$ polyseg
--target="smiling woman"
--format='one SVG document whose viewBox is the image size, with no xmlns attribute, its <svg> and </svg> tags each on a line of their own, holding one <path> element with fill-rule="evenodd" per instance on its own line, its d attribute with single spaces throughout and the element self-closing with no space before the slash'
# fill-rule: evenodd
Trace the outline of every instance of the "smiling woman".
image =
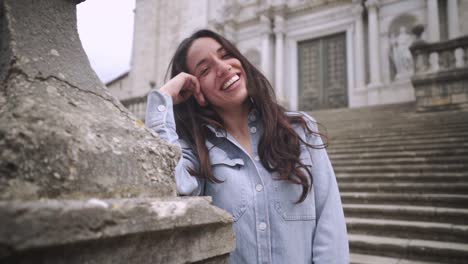
<svg viewBox="0 0 468 264">
<path fill-rule="evenodd" d="M 101 0 L 97 1 L 93 0 L 88 0 L 77 5 L 77 22 L 79 35 L 84 49 L 87 54 L 92 67 L 103 82 L 107 82 L 119 75 L 128 70 L 130 66 L 130 60 L 132 45 L 135 1 L 136 0 Z"/>
<path fill-rule="evenodd" d="M 266 77 L 246 59 L 233 44 L 217 33 L 207 30 L 200 30 L 182 42 L 177 49 L 170 65 L 171 79 L 158 90 L 149 92 L 146 121 L 148 127 L 158 133 L 165 140 L 180 147 L 183 154 L 178 163 L 175 175 L 179 195 L 207 195 L 212 197 L 213 204 L 231 213 L 234 218 L 234 228 L 236 235 L 236 249 L 230 254 L 230 263 L 349 263 L 349 253 L 345 222 L 336 179 L 315 122 L 309 115 L 299 112 L 288 112 L 276 102 L 273 90 Z"/>
</svg>

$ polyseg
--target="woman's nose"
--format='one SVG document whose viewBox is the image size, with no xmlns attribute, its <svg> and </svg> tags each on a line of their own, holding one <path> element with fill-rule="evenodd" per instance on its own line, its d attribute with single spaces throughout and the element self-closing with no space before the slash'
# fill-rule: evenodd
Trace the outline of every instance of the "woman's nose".
<svg viewBox="0 0 468 264">
<path fill-rule="evenodd" d="M 217 74 L 218 76 L 222 76 L 226 74 L 226 73 L 230 71 L 231 67 L 230 65 L 225 62 L 221 60 L 217 62 Z"/>
</svg>

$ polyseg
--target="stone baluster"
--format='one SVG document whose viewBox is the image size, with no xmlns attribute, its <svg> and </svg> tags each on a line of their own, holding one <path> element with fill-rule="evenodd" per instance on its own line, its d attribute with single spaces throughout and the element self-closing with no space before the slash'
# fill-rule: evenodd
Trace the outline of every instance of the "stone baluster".
<svg viewBox="0 0 468 264">
<path fill-rule="evenodd" d="M 456 68 L 460 68 L 464 67 L 465 63 L 463 59 L 464 57 L 464 52 L 463 48 L 458 48 L 454 50 L 455 62 L 455 66 Z"/>
<path fill-rule="evenodd" d="M 434 51 L 429 54 L 429 64 L 430 64 L 429 68 L 429 72 L 436 72 L 440 70 L 440 66 L 439 55 L 438 53 Z"/>
</svg>

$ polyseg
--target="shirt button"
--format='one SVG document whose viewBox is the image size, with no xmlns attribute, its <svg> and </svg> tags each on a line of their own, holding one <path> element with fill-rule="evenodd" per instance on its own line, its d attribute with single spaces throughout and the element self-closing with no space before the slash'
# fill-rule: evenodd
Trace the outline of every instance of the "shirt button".
<svg viewBox="0 0 468 264">
<path fill-rule="evenodd" d="M 259 184 L 257 184 L 255 188 L 257 190 L 255 191 L 261 192 L 263 189 L 263 185 Z"/>
<path fill-rule="evenodd" d="M 166 107 L 163 105 L 159 105 L 157 108 L 159 112 L 162 112 L 166 110 Z"/>
<path fill-rule="evenodd" d="M 255 127 L 251 127 L 250 130 L 251 133 L 256 133 L 257 132 L 257 128 Z"/>
<path fill-rule="evenodd" d="M 264 231 L 265 230 L 267 225 L 266 224 L 265 222 L 260 222 L 258 226 L 261 231 Z"/>
<path fill-rule="evenodd" d="M 249 120 L 252 121 L 256 121 L 256 116 L 252 114 L 249 116 Z"/>
</svg>

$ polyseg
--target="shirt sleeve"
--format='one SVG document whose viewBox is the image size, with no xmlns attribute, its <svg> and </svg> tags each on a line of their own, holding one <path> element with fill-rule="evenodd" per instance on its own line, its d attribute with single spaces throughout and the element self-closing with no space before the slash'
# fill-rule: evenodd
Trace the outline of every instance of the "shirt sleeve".
<svg viewBox="0 0 468 264">
<path fill-rule="evenodd" d="M 316 213 L 316 228 L 312 239 L 313 245 L 313 263 L 317 264 L 328 263 L 338 263 L 349 264 L 349 249 L 345 219 L 338 187 L 335 175 L 326 151 L 324 147 L 316 149 L 309 147 L 309 152 L 311 156 L 312 164 L 313 187 L 315 195 Z M 310 134 L 306 137 L 308 143 L 312 145 L 321 147 L 323 143 L 319 135 Z M 311 117 L 304 113 L 304 117 L 308 125 L 311 130 L 317 132 L 318 130 L 316 121 Z"/>
<path fill-rule="evenodd" d="M 202 195 L 203 193 L 204 180 L 193 176 L 188 171 L 189 169 L 198 170 L 199 166 L 199 161 L 196 155 L 190 146 L 183 140 L 179 138 L 176 132 L 176 128 L 174 116 L 172 98 L 168 95 L 163 94 L 156 90 L 152 90 L 148 95 L 147 102 L 146 119 L 145 123 L 148 128 L 159 134 L 160 138 L 165 141 L 180 148 L 182 153 L 182 154 L 175 168 L 175 176 L 177 192 L 180 195 Z"/>
</svg>

